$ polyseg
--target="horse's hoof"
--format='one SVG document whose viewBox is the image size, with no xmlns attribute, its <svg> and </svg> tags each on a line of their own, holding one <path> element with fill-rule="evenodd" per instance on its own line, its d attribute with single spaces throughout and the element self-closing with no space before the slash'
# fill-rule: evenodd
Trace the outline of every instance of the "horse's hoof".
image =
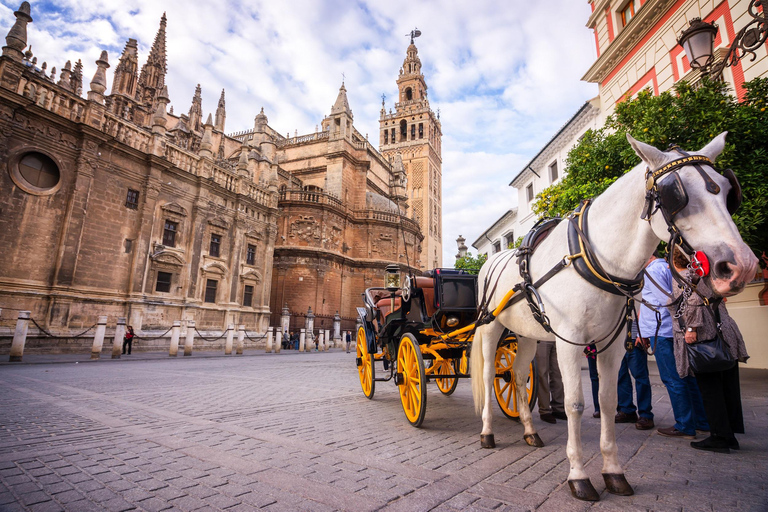
<svg viewBox="0 0 768 512">
<path fill-rule="evenodd" d="M 624 474 L 603 474 L 604 482 L 605 480 L 606 490 L 611 493 L 622 496 L 630 496 L 634 494 L 633 489 L 627 481 Z"/>
<path fill-rule="evenodd" d="M 496 444 L 495 443 L 495 439 L 493 434 L 485 435 L 481 435 L 481 447 L 484 448 L 495 448 Z"/>
<path fill-rule="evenodd" d="M 535 447 L 544 447 L 545 445 L 537 433 L 532 434 L 525 434 L 524 437 L 525 442 L 530 446 Z"/>
<path fill-rule="evenodd" d="M 599 495 L 589 479 L 584 479 L 582 480 L 569 480 L 568 482 L 572 494 L 575 498 L 586 501 L 599 501 Z"/>
</svg>

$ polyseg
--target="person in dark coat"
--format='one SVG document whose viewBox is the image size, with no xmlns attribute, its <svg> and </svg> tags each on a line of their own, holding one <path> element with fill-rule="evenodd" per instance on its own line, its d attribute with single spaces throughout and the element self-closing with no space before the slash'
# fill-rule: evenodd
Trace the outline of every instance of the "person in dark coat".
<svg viewBox="0 0 768 512">
<path fill-rule="evenodd" d="M 135 336 L 133 327 L 129 325 L 126 332 L 124 336 L 122 351 L 122 354 L 126 354 L 126 347 L 127 349 L 127 354 L 130 355 L 131 353 L 133 340 Z"/>
</svg>

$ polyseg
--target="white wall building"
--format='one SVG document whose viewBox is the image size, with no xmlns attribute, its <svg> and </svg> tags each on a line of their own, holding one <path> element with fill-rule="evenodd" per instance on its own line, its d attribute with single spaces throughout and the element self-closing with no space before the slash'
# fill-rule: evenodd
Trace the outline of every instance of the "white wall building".
<svg viewBox="0 0 768 512">
<path fill-rule="evenodd" d="M 477 255 L 491 255 L 508 248 L 510 244 L 513 244 L 517 236 L 522 236 L 524 233 L 517 234 L 517 207 L 509 210 L 504 214 L 479 237 L 472 245 L 477 251 Z"/>
</svg>

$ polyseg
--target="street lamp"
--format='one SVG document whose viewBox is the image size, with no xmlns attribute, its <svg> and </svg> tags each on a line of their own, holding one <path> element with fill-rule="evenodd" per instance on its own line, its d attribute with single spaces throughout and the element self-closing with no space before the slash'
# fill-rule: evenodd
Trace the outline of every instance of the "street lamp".
<svg viewBox="0 0 768 512">
<path fill-rule="evenodd" d="M 692 69 L 700 69 L 702 75 L 708 75 L 716 80 L 720 78 L 724 68 L 735 64 L 747 54 L 751 54 L 752 62 L 756 59 L 756 50 L 768 40 L 768 17 L 765 10 L 766 0 L 751 0 L 747 10 L 749 14 L 753 19 L 737 33 L 722 61 L 714 64 L 714 41 L 718 28 L 716 24 L 704 22 L 699 18 L 695 18 L 690 21 L 690 25 L 681 35 L 678 42 L 684 49 Z M 756 8 L 763 6 L 763 13 L 758 12 Z"/>
<path fill-rule="evenodd" d="M 391 293 L 390 300 L 390 312 L 394 312 L 395 308 L 395 300 L 396 292 L 401 286 L 399 265 L 395 264 L 388 264 L 385 270 L 385 288 Z"/>
</svg>

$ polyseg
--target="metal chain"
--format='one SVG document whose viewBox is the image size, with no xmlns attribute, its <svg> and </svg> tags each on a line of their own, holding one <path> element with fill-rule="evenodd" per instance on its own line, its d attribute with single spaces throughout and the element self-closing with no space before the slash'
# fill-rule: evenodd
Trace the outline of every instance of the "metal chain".
<svg viewBox="0 0 768 512">
<path fill-rule="evenodd" d="M 226 333 L 233 329 L 228 328 L 222 332 L 222 333 L 219 337 L 215 338 L 207 338 L 202 335 L 199 330 L 195 327 L 194 329 L 198 336 L 205 341 L 211 342 L 216 341 L 225 337 Z"/>
<path fill-rule="evenodd" d="M 247 330 L 243 330 L 245 337 L 254 342 L 264 339 L 267 335 L 267 333 L 266 333 L 262 336 L 259 338 L 255 338 L 257 339 L 252 338 L 248 335 Z"/>
<path fill-rule="evenodd" d="M 134 338 L 136 339 L 140 339 L 146 341 L 150 341 L 160 339 L 162 338 L 169 332 L 173 329 L 173 326 L 166 331 L 162 334 L 156 337 L 148 338 L 144 337 L 134 334 Z"/>
<path fill-rule="evenodd" d="M 63 338 L 61 337 L 70 338 L 77 338 L 82 336 L 86 333 L 95 328 L 99 323 L 94 324 L 85 330 L 75 335 L 68 335 L 56 336 L 51 333 L 38 324 L 38 322 L 31 316 L 30 319 L 40 332 L 44 334 L 49 337 L 56 338 Z"/>
</svg>

